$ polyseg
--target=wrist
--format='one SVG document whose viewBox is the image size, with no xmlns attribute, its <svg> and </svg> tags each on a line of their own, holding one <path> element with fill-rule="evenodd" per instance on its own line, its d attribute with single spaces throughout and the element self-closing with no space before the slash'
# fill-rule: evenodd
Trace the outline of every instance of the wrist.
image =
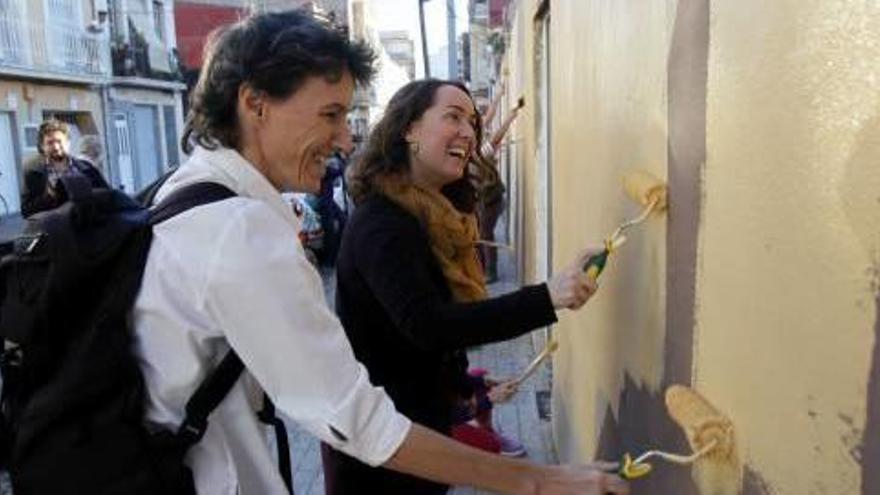
<svg viewBox="0 0 880 495">
<path fill-rule="evenodd" d="M 511 492 L 520 495 L 538 495 L 540 492 L 541 481 L 545 478 L 545 470 L 550 467 L 540 465 L 523 463 L 521 478 L 518 480 L 516 488 Z"/>
</svg>

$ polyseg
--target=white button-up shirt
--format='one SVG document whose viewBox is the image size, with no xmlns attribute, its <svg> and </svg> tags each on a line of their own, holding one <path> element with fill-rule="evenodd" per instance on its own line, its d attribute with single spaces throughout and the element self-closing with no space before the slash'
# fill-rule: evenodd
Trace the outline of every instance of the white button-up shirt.
<svg viewBox="0 0 880 495">
<path fill-rule="evenodd" d="M 198 147 L 190 159 L 160 190 L 157 201 L 183 185 L 207 181 L 219 183 L 238 193 L 237 197 L 194 208 L 156 226 L 140 292 L 133 313 L 138 350 L 148 392 L 147 420 L 174 430 L 183 422 L 186 401 L 232 346 L 248 369 L 212 415 L 205 436 L 188 454 L 186 461 L 193 471 L 199 494 L 280 494 L 286 491 L 267 443 L 264 428 L 255 415 L 262 389 L 273 399 L 277 409 L 323 441 L 373 466 L 383 463 L 395 453 L 410 429 L 410 420 L 398 413 L 383 389 L 371 386 L 366 369 L 356 360 L 339 321 L 326 304 L 320 276 L 307 259 L 298 239 L 299 221 L 268 180 L 235 151 L 222 148 L 212 152 Z"/>
</svg>

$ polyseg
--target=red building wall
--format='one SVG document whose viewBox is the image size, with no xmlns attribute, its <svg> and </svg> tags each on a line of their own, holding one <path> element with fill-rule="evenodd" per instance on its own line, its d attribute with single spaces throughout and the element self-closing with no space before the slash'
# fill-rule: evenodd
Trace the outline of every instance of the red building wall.
<svg viewBox="0 0 880 495">
<path fill-rule="evenodd" d="M 181 61 L 184 66 L 189 69 L 198 69 L 201 65 L 203 48 L 209 33 L 219 26 L 235 22 L 247 15 L 246 9 L 242 8 L 200 4 L 177 1 L 175 5 L 175 18 L 177 43 Z"/>
<path fill-rule="evenodd" d="M 504 14 L 510 0 L 489 0 L 489 8 L 490 18 L 489 27 L 494 28 L 501 27 L 504 22 Z"/>
</svg>

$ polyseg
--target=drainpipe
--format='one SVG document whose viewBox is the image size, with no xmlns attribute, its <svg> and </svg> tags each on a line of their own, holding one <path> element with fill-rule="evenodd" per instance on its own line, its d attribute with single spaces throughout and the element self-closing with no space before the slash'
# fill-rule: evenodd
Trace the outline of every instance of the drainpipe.
<svg viewBox="0 0 880 495">
<path fill-rule="evenodd" d="M 431 78 L 430 70 L 428 49 L 427 42 L 425 21 L 424 4 L 425 0 L 418 0 L 419 4 L 419 10 L 420 30 L 423 56 L 424 76 L 426 78 Z"/>
<path fill-rule="evenodd" d="M 115 153 L 111 153 L 111 150 L 115 150 L 115 146 L 110 146 L 112 140 L 111 128 L 112 112 L 109 94 L 110 94 L 111 82 L 105 82 L 100 87 L 101 101 L 103 117 L 104 137 L 105 171 L 106 176 L 111 186 L 116 182 L 116 164 Z"/>
<path fill-rule="evenodd" d="M 457 46 L 456 23 L 455 0 L 447 0 L 447 33 L 448 45 L 447 49 L 448 63 L 448 80 L 459 80 L 457 57 L 458 53 Z"/>
</svg>

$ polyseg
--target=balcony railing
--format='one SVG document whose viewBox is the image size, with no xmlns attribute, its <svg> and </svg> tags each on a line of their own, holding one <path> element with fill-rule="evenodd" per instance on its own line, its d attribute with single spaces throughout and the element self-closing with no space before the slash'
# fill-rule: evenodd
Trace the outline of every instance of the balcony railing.
<svg viewBox="0 0 880 495">
<path fill-rule="evenodd" d="M 29 21 L 21 18 L 0 14 L 0 68 L 7 67 L 42 73 L 83 76 L 109 76 L 111 70 L 108 43 L 98 34 L 93 34 L 84 30 L 61 25 L 50 25 L 40 22 Z"/>
<path fill-rule="evenodd" d="M 169 50 L 163 43 L 154 38 L 150 41 L 129 17 L 128 22 L 128 42 L 117 35 L 111 46 L 112 71 L 114 76 L 129 76 L 174 81 L 184 81 L 176 49 Z"/>
</svg>

